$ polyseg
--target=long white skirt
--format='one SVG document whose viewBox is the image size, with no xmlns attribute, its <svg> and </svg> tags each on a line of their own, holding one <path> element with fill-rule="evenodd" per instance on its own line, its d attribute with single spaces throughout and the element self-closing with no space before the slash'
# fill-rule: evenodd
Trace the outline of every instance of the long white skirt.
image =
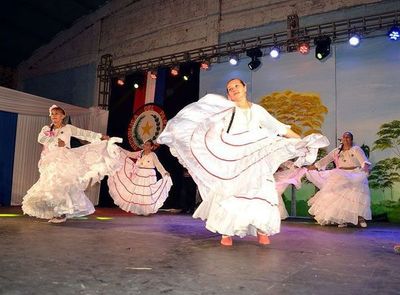
<svg viewBox="0 0 400 295">
<path fill-rule="evenodd" d="M 278 233 L 280 229 L 280 215 L 278 207 L 278 198 L 273 175 L 282 162 L 295 158 L 299 158 L 295 161 L 298 166 L 311 163 L 315 160 L 319 148 L 328 145 L 329 141 L 323 136 L 314 134 L 302 140 L 282 138 L 265 129 L 259 129 L 237 134 L 226 134 L 223 118 L 232 112 L 233 104 L 224 98 L 216 95 L 207 95 L 198 101 L 187 106 L 168 122 L 166 127 L 158 139 L 159 143 L 168 145 L 172 154 L 177 157 L 181 164 L 186 167 L 197 185 L 203 200 L 193 216 L 206 220 L 206 228 L 211 231 L 233 236 L 256 235 L 257 229 L 271 235 Z"/>
<path fill-rule="evenodd" d="M 286 219 L 289 215 L 287 211 L 283 200 L 282 195 L 286 189 L 290 185 L 294 185 L 298 190 L 301 186 L 301 181 L 307 170 L 306 168 L 299 168 L 292 166 L 290 168 L 279 170 L 274 174 L 279 201 L 279 207 L 280 215 L 282 220 Z"/>
<path fill-rule="evenodd" d="M 24 214 L 40 218 L 48 219 L 65 215 L 69 218 L 83 216 L 91 214 L 95 211 L 93 205 L 84 192 L 90 182 L 94 183 L 99 181 L 106 175 L 111 175 L 120 168 L 119 163 L 119 149 L 115 142 L 121 142 L 120 138 L 112 138 L 107 141 L 96 142 L 72 149 L 60 148 L 51 151 L 47 150 L 42 153 L 39 163 L 40 178 L 28 191 L 23 199 L 22 208 Z"/>
<path fill-rule="evenodd" d="M 125 211 L 140 215 L 147 215 L 156 213 L 163 204 L 168 196 L 169 191 L 172 185 L 172 181 L 170 176 L 164 176 L 157 181 L 155 168 L 146 168 L 136 167 L 132 160 L 126 155 L 126 151 L 122 149 L 120 161 L 123 167 L 112 176 L 108 178 L 108 183 L 110 196 L 113 198 L 115 204 Z"/>
<path fill-rule="evenodd" d="M 358 215 L 367 220 L 371 220 L 370 195 L 368 184 L 367 174 L 360 169 L 350 170 L 334 169 L 320 172 L 313 170 L 307 172 L 306 177 L 320 189 L 307 203 L 310 207 L 309 212 L 320 225 L 332 224 L 351 223 L 357 226 L 358 222 Z"/>
</svg>

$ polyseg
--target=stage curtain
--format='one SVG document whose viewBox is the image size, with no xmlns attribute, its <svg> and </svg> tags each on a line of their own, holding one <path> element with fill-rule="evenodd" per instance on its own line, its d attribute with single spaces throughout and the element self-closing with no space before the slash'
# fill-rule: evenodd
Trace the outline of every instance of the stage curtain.
<svg viewBox="0 0 400 295">
<path fill-rule="evenodd" d="M 11 201 L 12 183 L 13 170 L 14 154 L 15 140 L 15 136 L 17 125 L 17 114 L 6 112 L 0 111 L 0 128 L 1 132 L 0 151 L 0 204 L 6 206 L 10 205 Z"/>
</svg>

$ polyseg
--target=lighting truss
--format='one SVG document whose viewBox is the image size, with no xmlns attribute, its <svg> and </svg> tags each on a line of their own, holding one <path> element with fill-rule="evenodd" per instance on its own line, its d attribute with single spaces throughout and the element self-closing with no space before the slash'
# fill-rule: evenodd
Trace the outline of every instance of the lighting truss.
<svg viewBox="0 0 400 295">
<path fill-rule="evenodd" d="M 385 13 L 359 17 L 343 20 L 302 27 L 298 26 L 298 22 L 293 21 L 299 18 L 295 15 L 288 16 L 288 30 L 241 40 L 233 41 L 172 54 L 138 61 L 126 64 L 113 66 L 106 63 L 104 64 L 100 63 L 98 70 L 98 76 L 100 80 L 100 84 L 107 79 L 118 76 L 127 74 L 138 71 L 146 71 L 153 68 L 164 67 L 169 67 L 181 63 L 188 62 L 188 56 L 191 62 L 200 62 L 206 59 L 211 61 L 211 63 L 218 62 L 228 58 L 232 54 L 240 55 L 253 48 L 270 48 L 279 46 L 282 52 L 289 52 L 293 50 L 304 37 L 312 39 L 322 35 L 326 35 L 331 37 L 333 43 L 347 42 L 350 31 L 362 32 L 363 38 L 383 36 L 387 33 L 387 28 L 393 25 L 400 15 L 400 11 L 393 11 Z M 108 98 L 101 101 L 100 97 L 104 87 L 100 85 L 99 96 L 99 103 L 103 105 Z M 291 25 L 289 28 L 289 19 Z"/>
</svg>

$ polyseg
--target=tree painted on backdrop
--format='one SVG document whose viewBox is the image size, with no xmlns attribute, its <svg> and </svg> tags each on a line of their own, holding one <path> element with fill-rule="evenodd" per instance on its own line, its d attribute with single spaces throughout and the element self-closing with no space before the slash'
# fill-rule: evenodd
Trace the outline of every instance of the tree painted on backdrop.
<svg viewBox="0 0 400 295">
<path fill-rule="evenodd" d="M 389 150 L 394 153 L 395 157 L 388 158 L 378 161 L 373 168 L 369 177 L 370 188 L 379 189 L 383 192 L 387 189 L 389 189 L 391 193 L 391 198 L 393 201 L 393 185 L 400 182 L 400 120 L 394 120 L 380 126 L 380 130 L 377 132 L 378 138 L 374 143 L 372 151 L 377 150 Z"/>
<path fill-rule="evenodd" d="M 292 126 L 292 130 L 302 136 L 306 136 L 313 133 L 322 133 L 321 131 L 325 116 L 328 112 L 327 107 L 322 102 L 319 94 L 308 92 L 295 92 L 290 90 L 286 90 L 281 92 L 274 92 L 263 96 L 260 100 L 260 105 L 264 107 L 271 114 L 280 121 L 284 123 Z"/>
</svg>

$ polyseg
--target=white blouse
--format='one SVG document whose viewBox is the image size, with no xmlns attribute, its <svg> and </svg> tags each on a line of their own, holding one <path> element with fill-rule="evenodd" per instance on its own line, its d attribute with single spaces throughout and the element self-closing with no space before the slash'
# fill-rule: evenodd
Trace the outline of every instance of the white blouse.
<svg viewBox="0 0 400 295">
<path fill-rule="evenodd" d="M 230 128 L 229 133 L 238 133 L 261 128 L 269 130 L 273 135 L 285 135 L 291 127 L 282 123 L 275 118 L 270 114 L 262 107 L 258 104 L 252 103 L 250 108 L 244 109 L 239 107 L 235 107 L 235 115 Z M 225 118 L 225 123 L 226 129 L 228 128 L 232 115 L 230 112 Z"/>
<path fill-rule="evenodd" d="M 363 150 L 358 146 L 354 145 L 348 150 L 342 150 L 339 155 L 339 148 L 336 148 L 323 158 L 315 163 L 316 168 L 320 170 L 324 170 L 329 163 L 334 162 L 338 168 L 344 168 L 359 167 L 364 168 L 365 165 L 371 165 L 366 156 Z"/>
<path fill-rule="evenodd" d="M 156 168 L 158 172 L 162 175 L 164 175 L 168 173 L 162 165 L 159 160 L 157 156 L 154 152 L 150 152 L 150 153 L 146 155 L 141 151 L 137 151 L 139 152 L 128 152 L 127 155 L 132 158 L 137 159 L 136 166 L 140 168 L 152 168 L 152 169 Z"/>
<path fill-rule="evenodd" d="M 79 128 L 69 124 L 68 124 L 60 128 L 50 131 L 50 126 L 44 126 L 38 136 L 38 142 L 49 148 L 50 150 L 53 149 L 58 148 L 58 138 L 65 142 L 65 147 L 70 148 L 70 143 L 71 137 L 74 137 L 83 140 L 91 142 L 100 141 L 102 134 L 87 130 Z"/>
</svg>

